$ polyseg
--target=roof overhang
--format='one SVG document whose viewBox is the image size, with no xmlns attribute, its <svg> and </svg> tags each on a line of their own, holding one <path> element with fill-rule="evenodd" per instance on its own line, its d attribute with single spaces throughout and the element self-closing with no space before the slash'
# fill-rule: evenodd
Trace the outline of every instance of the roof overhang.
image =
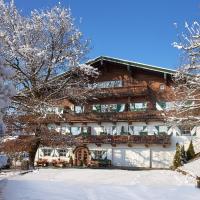
<svg viewBox="0 0 200 200">
<path fill-rule="evenodd" d="M 176 71 L 176 70 L 169 69 L 161 67 L 145 64 L 137 62 L 130 61 L 116 58 L 104 56 L 101 56 L 94 59 L 90 60 L 85 64 L 87 64 L 92 65 L 98 62 L 106 61 L 119 64 L 128 66 L 133 67 L 134 67 L 147 70 L 158 72 L 166 74 L 170 74 L 171 75 L 177 72 Z"/>
</svg>

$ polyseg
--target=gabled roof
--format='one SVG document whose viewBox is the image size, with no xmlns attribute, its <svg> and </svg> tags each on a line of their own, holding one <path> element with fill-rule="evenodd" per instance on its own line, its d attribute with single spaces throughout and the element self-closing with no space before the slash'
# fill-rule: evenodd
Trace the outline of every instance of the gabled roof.
<svg viewBox="0 0 200 200">
<path fill-rule="evenodd" d="M 175 70 L 169 69 L 161 67 L 150 65 L 145 64 L 137 62 L 136 62 L 125 60 L 120 59 L 111 57 L 103 56 L 101 56 L 94 59 L 90 60 L 85 64 L 89 64 L 91 65 L 100 61 L 107 61 L 120 64 L 132 67 L 135 67 L 148 70 L 164 73 L 169 74 L 173 74 L 177 71 Z"/>
</svg>

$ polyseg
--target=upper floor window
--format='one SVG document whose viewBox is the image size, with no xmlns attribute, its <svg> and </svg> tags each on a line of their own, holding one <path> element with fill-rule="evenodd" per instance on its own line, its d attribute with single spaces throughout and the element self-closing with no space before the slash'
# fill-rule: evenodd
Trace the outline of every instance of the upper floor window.
<svg viewBox="0 0 200 200">
<path fill-rule="evenodd" d="M 81 127 L 73 126 L 71 128 L 71 134 L 74 135 L 79 135 L 81 132 Z"/>
<path fill-rule="evenodd" d="M 74 112 L 77 113 L 83 113 L 84 111 L 84 106 L 80 105 L 76 105 L 75 107 L 74 105 Z"/>
<path fill-rule="evenodd" d="M 64 134 L 70 134 L 70 127 L 67 125 L 63 124 L 62 126 L 61 124 L 61 133 Z"/>
<path fill-rule="evenodd" d="M 156 102 L 156 109 L 159 110 L 173 110 L 175 107 L 175 103 L 173 102 L 166 102 L 162 101 L 164 102 Z"/>
<path fill-rule="evenodd" d="M 139 103 L 130 103 L 130 111 L 145 111 L 147 108 L 147 102 L 143 102 Z"/>
<path fill-rule="evenodd" d="M 166 135 L 168 132 L 168 127 L 164 125 L 158 125 L 160 126 L 155 126 L 155 128 L 156 128 L 158 132 L 157 133 L 161 135 Z"/>
<path fill-rule="evenodd" d="M 89 86 L 87 87 L 98 88 L 111 88 L 118 87 L 122 87 L 123 83 L 122 85 L 122 80 L 113 80 L 111 81 L 107 81 L 99 82 L 87 85 Z"/>
<path fill-rule="evenodd" d="M 46 156 L 51 156 L 51 155 L 53 151 L 52 149 L 48 148 L 44 148 L 43 150 L 42 148 L 43 155 Z"/>
<path fill-rule="evenodd" d="M 46 113 L 49 114 L 63 114 L 63 110 L 65 110 L 61 107 L 48 107 L 44 108 Z"/>
<path fill-rule="evenodd" d="M 191 136 L 191 134 L 192 128 L 187 126 L 188 127 L 181 126 L 183 127 L 180 127 L 182 137 L 183 136 Z"/>
<path fill-rule="evenodd" d="M 92 106 L 92 110 L 98 112 L 124 112 L 125 110 L 125 104 L 97 104 Z"/>
<path fill-rule="evenodd" d="M 148 135 L 148 133 L 147 126 L 134 126 L 134 135 Z"/>
</svg>

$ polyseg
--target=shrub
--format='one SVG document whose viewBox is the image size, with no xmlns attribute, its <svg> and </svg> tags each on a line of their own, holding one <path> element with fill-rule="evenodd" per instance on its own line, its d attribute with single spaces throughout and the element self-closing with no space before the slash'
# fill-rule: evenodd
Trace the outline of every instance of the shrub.
<svg viewBox="0 0 200 200">
<path fill-rule="evenodd" d="M 195 157 L 195 153 L 193 144 L 192 140 L 191 140 L 188 148 L 186 152 L 187 158 L 187 160 L 193 159 Z"/>
<path fill-rule="evenodd" d="M 176 151 L 173 162 L 173 166 L 175 169 L 181 166 L 181 149 L 179 144 L 177 142 L 176 147 Z"/>
</svg>

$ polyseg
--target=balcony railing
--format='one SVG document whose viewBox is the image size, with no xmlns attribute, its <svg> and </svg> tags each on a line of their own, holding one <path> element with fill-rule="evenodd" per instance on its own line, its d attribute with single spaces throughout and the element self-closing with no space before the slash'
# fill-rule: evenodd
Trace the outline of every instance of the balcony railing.
<svg viewBox="0 0 200 200">
<path fill-rule="evenodd" d="M 43 141 L 46 142 L 42 145 L 47 145 L 48 147 L 48 144 L 58 144 L 58 145 L 62 143 L 63 145 L 72 146 L 76 146 L 92 144 L 100 145 L 103 144 L 109 144 L 115 146 L 120 144 L 135 145 L 133 144 L 156 145 L 163 145 L 163 146 L 172 144 L 171 143 L 171 136 L 169 135 L 151 135 L 141 136 L 137 135 L 123 136 L 102 135 L 96 136 L 92 135 L 86 136 L 77 136 L 67 135 L 69 136 L 62 135 L 62 140 L 59 136 L 57 141 L 56 137 L 50 137 L 48 142 L 47 138 Z"/>
<path fill-rule="evenodd" d="M 42 123 L 53 123 L 66 122 L 70 123 L 81 122 L 103 122 L 107 121 L 109 122 L 128 121 L 135 121 L 133 122 L 142 121 L 152 121 L 159 120 L 163 121 L 164 120 L 164 116 L 162 111 L 150 110 L 145 110 L 147 111 L 120 112 L 101 113 L 95 112 L 89 112 L 81 113 L 77 114 L 72 112 L 66 113 L 65 113 L 61 116 L 56 115 L 54 114 L 50 114 L 45 117 L 40 119 Z"/>
<path fill-rule="evenodd" d="M 72 96 L 76 96 L 81 94 L 84 93 L 90 93 L 89 97 L 90 96 L 93 96 L 98 98 L 107 97 L 111 97 L 132 96 L 137 96 L 146 95 L 148 94 L 148 90 L 147 85 L 141 84 L 136 85 L 136 84 L 134 85 L 120 87 L 106 88 L 69 88 L 65 89 L 60 92 L 59 97 L 63 97 L 68 96 L 68 97 Z"/>
<path fill-rule="evenodd" d="M 111 88 L 97 89 L 95 94 L 94 95 L 94 96 L 99 97 L 116 97 L 137 96 L 147 95 L 148 93 L 147 87 L 143 85 L 133 85 L 135 86 L 121 87 Z"/>
</svg>

